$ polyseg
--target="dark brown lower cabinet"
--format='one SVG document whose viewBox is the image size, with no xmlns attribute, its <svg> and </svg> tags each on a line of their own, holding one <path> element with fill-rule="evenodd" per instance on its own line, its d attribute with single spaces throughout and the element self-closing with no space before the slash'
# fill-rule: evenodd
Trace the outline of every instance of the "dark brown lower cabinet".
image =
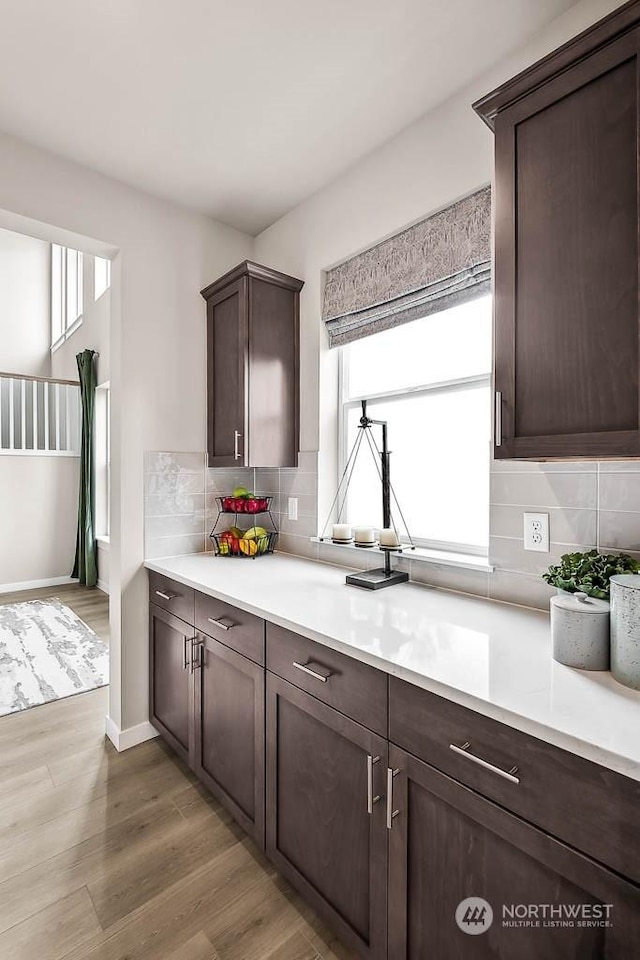
<svg viewBox="0 0 640 960">
<path fill-rule="evenodd" d="M 266 850 L 279 870 L 354 950 L 369 960 L 383 960 L 387 951 L 387 831 L 385 823 L 384 785 L 387 767 L 387 741 L 281 678 L 267 672 L 267 797 Z"/>
<path fill-rule="evenodd" d="M 264 848 L 264 668 L 206 635 L 199 634 L 196 643 L 197 659 L 194 673 L 195 683 L 195 772 L 212 793 L 226 806 L 240 825 Z"/>
<path fill-rule="evenodd" d="M 389 960 L 563 960 L 624 960 L 640 956 L 640 890 L 614 873 L 391 744 L 388 757 L 393 776 L 393 807 L 396 812 L 389 835 Z M 456 909 L 466 898 L 483 898 L 491 908 L 494 920 L 488 925 L 489 912 L 474 902 L 460 911 L 461 930 L 456 921 Z M 602 817 L 608 816 L 603 804 Z"/>
<path fill-rule="evenodd" d="M 191 646 L 195 631 L 192 627 L 152 602 L 149 606 L 150 720 L 169 744 L 185 762 L 190 763 L 193 738 L 193 716 L 191 670 Z"/>
<path fill-rule="evenodd" d="M 218 641 L 154 603 L 149 604 L 151 723 L 268 855 L 274 864 L 354 953 L 366 960 L 623 960 L 640 957 L 640 887 L 623 876 L 635 876 L 635 788 L 594 764 L 588 771 L 578 758 L 562 760 L 561 752 L 392 677 L 387 708 L 386 676 L 376 676 L 332 651 L 277 628 L 266 630 L 266 662 L 282 675 L 263 669 L 264 621 L 228 607 L 224 625 L 210 598 L 195 596 L 196 620 L 221 631 Z M 192 598 L 170 580 L 156 584 L 161 599 L 191 617 Z M 473 732 L 475 752 L 496 762 L 481 768 L 448 746 L 468 739 Z M 517 758 L 518 777 L 502 775 Z M 351 710 L 379 733 L 345 715 Z M 412 750 L 408 752 L 388 741 L 386 733 Z M 581 785 L 582 793 L 568 784 L 573 776 Z"/>
</svg>

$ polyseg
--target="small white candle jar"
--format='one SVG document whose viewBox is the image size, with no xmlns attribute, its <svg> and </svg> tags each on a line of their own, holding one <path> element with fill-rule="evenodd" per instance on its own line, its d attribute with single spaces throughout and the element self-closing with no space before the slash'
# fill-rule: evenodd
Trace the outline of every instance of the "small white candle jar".
<svg viewBox="0 0 640 960">
<path fill-rule="evenodd" d="M 357 546 L 366 547 L 374 546 L 376 542 L 374 529 L 369 527 L 356 527 L 354 530 L 354 538 Z"/>
<path fill-rule="evenodd" d="M 379 545 L 388 549 L 396 549 L 400 547 L 400 541 L 396 530 L 392 528 L 381 528 L 379 535 Z"/>
<path fill-rule="evenodd" d="M 352 540 L 352 529 L 350 525 L 344 524 L 334 524 L 332 530 L 332 540 L 336 543 L 350 543 Z"/>
</svg>

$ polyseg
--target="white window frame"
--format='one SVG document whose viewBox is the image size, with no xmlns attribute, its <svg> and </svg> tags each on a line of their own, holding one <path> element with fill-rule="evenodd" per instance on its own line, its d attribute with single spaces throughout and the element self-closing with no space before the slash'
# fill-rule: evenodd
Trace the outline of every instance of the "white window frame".
<svg viewBox="0 0 640 960">
<path fill-rule="evenodd" d="M 96 256 L 94 258 L 94 302 L 96 302 L 111 288 L 111 263 L 110 259 Z M 105 266 L 105 286 L 98 294 L 97 290 L 97 273 L 96 268 L 98 261 L 104 262 Z"/>
<path fill-rule="evenodd" d="M 338 483 L 343 474 L 349 453 L 348 446 L 348 414 L 351 409 L 360 407 L 363 401 L 391 401 L 404 399 L 408 396 L 424 395 L 435 392 L 456 392 L 480 386 L 487 386 L 491 389 L 492 379 L 491 372 L 393 390 L 353 397 L 348 397 L 348 366 L 345 359 L 349 344 L 339 349 L 338 368 L 338 392 L 339 404 L 338 427 Z M 487 557 L 488 545 L 483 546 L 440 541 L 415 536 L 410 530 L 415 547 L 426 550 L 458 553 L 471 556 Z M 393 458 L 391 464 L 391 480 L 393 485 Z M 407 537 L 401 537 L 401 542 L 408 543 Z"/>
<path fill-rule="evenodd" d="M 54 250 L 59 248 L 62 252 L 60 270 L 60 303 L 56 305 L 53 301 L 53 282 L 51 282 L 51 353 L 55 352 L 81 325 L 83 320 L 84 264 L 84 258 L 83 253 L 59 244 L 51 243 L 50 267 L 53 279 L 54 261 Z M 76 299 L 80 311 L 70 323 L 68 316 L 68 287 L 67 280 L 68 252 L 76 253 L 77 257 Z M 61 332 L 54 341 L 54 313 L 57 309 L 59 311 Z"/>
</svg>

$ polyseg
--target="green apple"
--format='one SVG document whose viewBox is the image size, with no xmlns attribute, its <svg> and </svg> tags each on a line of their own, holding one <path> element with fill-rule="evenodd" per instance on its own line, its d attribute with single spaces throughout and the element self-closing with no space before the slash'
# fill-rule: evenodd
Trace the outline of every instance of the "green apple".
<svg viewBox="0 0 640 960">
<path fill-rule="evenodd" d="M 251 495 L 247 489 L 241 486 L 235 488 L 232 494 L 233 498 L 240 498 L 244 499 L 250 497 Z"/>
</svg>

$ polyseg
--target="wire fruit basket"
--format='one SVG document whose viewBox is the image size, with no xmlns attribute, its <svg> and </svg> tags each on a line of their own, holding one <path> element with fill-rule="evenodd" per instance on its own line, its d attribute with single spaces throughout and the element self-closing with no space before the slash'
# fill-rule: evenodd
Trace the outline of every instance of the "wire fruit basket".
<svg viewBox="0 0 640 960">
<path fill-rule="evenodd" d="M 257 536 L 235 536 L 229 531 L 218 533 L 212 532 L 210 536 L 213 543 L 216 556 L 255 557 L 273 552 L 278 536 L 277 531 L 266 531 L 262 534 Z"/>
<path fill-rule="evenodd" d="M 218 514 L 210 535 L 215 555 L 254 558 L 274 551 L 278 535 L 271 509 L 274 498 L 270 496 L 263 496 L 251 493 L 243 488 L 237 488 L 235 495 L 216 497 Z M 231 515 L 234 519 L 232 526 L 225 530 L 219 529 L 222 519 Z M 268 516 L 267 526 L 261 526 L 257 520 L 259 513 Z M 246 525 L 249 516 L 251 526 Z M 240 527 L 243 517 L 247 518 Z"/>
<path fill-rule="evenodd" d="M 233 514 L 257 514 L 266 512 L 270 513 L 273 500 L 273 496 L 245 496 L 241 497 L 229 496 L 216 497 L 216 502 L 220 513 Z"/>
</svg>

